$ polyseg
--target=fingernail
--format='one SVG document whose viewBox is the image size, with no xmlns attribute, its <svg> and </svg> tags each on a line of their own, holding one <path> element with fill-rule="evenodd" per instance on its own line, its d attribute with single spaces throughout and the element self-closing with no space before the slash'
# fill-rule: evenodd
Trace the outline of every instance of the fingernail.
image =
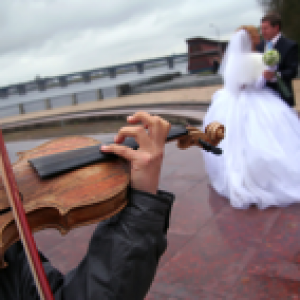
<svg viewBox="0 0 300 300">
<path fill-rule="evenodd" d="M 102 145 L 101 148 L 101 150 L 107 150 L 108 148 L 108 146 L 104 145 Z"/>
</svg>

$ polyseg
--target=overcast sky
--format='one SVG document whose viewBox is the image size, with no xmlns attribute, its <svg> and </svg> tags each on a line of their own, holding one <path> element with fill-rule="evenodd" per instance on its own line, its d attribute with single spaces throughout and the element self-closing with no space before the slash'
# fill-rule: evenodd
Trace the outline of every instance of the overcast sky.
<svg viewBox="0 0 300 300">
<path fill-rule="evenodd" d="M 218 38 L 217 29 L 209 24 L 213 23 L 218 29 L 222 39 L 227 39 L 236 28 L 243 24 L 249 24 L 258 25 L 263 12 L 256 0 L 128 0 L 0 0 L 0 23 L 1 27 L 0 36 L 0 86 L 34 79 L 36 75 L 45 76 L 51 76 L 107 66 L 132 61 L 154 57 L 187 52 L 186 39 L 198 36 L 213 38 Z"/>
</svg>

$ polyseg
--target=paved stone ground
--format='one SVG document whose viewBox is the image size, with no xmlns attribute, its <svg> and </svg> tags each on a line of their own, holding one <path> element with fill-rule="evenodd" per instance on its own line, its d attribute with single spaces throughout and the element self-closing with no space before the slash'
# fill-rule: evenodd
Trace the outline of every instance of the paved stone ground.
<svg viewBox="0 0 300 300">
<path fill-rule="evenodd" d="M 205 171 L 201 151 L 197 147 L 186 150 L 179 150 L 174 142 L 167 145 L 161 180 L 161 188 L 172 191 L 177 197 L 172 211 L 170 229 L 168 235 L 169 245 L 160 262 L 160 266 L 146 300 L 173 299 L 230 299 L 300 299 L 300 205 L 293 205 L 287 208 L 272 208 L 262 211 L 254 207 L 247 210 L 236 210 L 229 205 L 228 200 L 219 196 L 211 189 Z M 75 229 L 63 237 L 55 230 L 46 230 L 35 234 L 38 246 L 57 268 L 65 273 L 75 267 L 84 256 L 95 225 Z M 76 111 L 91 111 L 126 102 L 130 105 L 150 101 L 154 104 L 163 101 L 207 101 L 216 87 L 204 89 L 194 89 L 140 95 L 113 100 L 87 104 L 83 107 L 71 107 L 62 109 L 58 112 L 51 111 L 39 114 L 25 115 L 18 119 L 2 120 L 3 124 L 7 122 L 15 122 L 46 117 L 50 115 L 67 114 Z M 300 93 L 299 80 L 296 85 L 298 101 Z"/>
<path fill-rule="evenodd" d="M 261 211 L 253 207 L 247 210 L 237 210 L 232 208 L 226 199 L 219 196 L 210 188 L 204 167 L 200 148 L 191 148 L 187 150 L 179 150 L 174 142 L 166 146 L 166 152 L 161 179 L 161 188 L 171 191 L 176 194 L 176 200 L 172 211 L 170 229 L 168 235 L 168 248 L 161 260 L 157 274 L 148 295 L 147 300 L 160 299 L 225 299 L 229 300 L 236 299 L 299 299 L 300 291 L 300 218 L 300 205 L 294 205 L 284 209 L 280 208 L 273 208 Z M 73 230 L 67 235 L 63 237 L 55 230 L 47 230 L 35 234 L 38 246 L 51 261 L 57 267 L 63 272 L 67 272 L 77 265 L 84 255 L 95 226 L 91 225 Z"/>
</svg>

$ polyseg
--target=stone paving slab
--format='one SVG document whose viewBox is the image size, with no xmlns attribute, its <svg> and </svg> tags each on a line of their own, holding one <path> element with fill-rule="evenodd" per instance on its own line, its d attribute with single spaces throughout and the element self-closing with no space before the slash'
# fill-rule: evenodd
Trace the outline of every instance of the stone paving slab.
<svg viewBox="0 0 300 300">
<path fill-rule="evenodd" d="M 38 126 L 42 124 L 57 123 L 73 120 L 83 120 L 100 117 L 102 118 L 106 117 L 107 118 L 124 117 L 135 113 L 138 109 L 132 109 L 128 108 L 126 109 L 120 109 L 100 111 L 83 112 L 74 114 L 66 114 L 58 116 L 46 116 L 42 118 L 34 119 L 21 120 L 13 122 L 7 123 L 2 124 L 2 129 L 11 131 L 16 129 L 33 128 Z M 170 109 L 166 108 L 162 109 L 156 108 L 140 108 L 139 106 L 138 110 L 142 110 L 147 112 L 151 114 L 159 115 L 164 118 L 176 120 L 182 123 L 197 124 L 201 124 L 205 113 L 206 109 L 197 107 L 197 110 L 189 110 L 188 108 L 177 110 L 179 109 Z"/>
<path fill-rule="evenodd" d="M 254 207 L 246 210 L 238 210 L 231 207 L 228 200 L 220 196 L 210 187 L 204 167 L 201 150 L 195 147 L 185 150 L 179 150 L 174 143 L 166 144 L 166 152 L 160 184 L 160 188 L 172 191 L 176 196 L 171 216 L 167 250 L 160 261 L 159 268 L 146 300 L 161 299 L 212 299 L 224 299 L 228 300 L 237 299 L 281 299 L 299 299 L 300 291 L 300 236 L 300 205 L 294 205 L 287 208 L 272 208 L 261 211 Z M 91 225 L 75 229 L 63 237 L 55 230 L 45 230 L 35 234 L 38 246 L 50 260 L 53 265 L 65 273 L 75 267 L 84 256 L 96 225 Z"/>
<path fill-rule="evenodd" d="M 295 205 L 285 208 L 272 208 L 261 211 L 254 207 L 246 210 L 238 210 L 231 207 L 228 200 L 218 195 L 210 186 L 204 166 L 201 150 L 195 147 L 185 150 L 179 150 L 175 142 L 166 145 L 166 151 L 159 188 L 169 190 L 175 194 L 176 200 L 172 211 L 168 236 L 168 247 L 160 262 L 159 268 L 146 300 L 159 299 L 224 299 L 228 300 L 237 299 L 300 299 L 300 219 L 299 221 L 300 205 Z M 44 230 L 35 234 L 38 247 L 50 260 L 53 265 L 65 273 L 78 265 L 87 250 L 88 244 L 96 225 L 91 225 L 74 229 L 65 236 L 61 236 L 57 230 Z M 133 106 L 147 100 L 153 103 L 188 100 L 197 102 L 204 101 L 214 92 L 212 88 L 205 91 L 196 88 L 186 90 L 154 93 L 129 97 Z M 68 114 L 75 111 L 84 112 L 96 111 L 107 104 L 103 101 L 79 107 L 64 108 L 56 112 L 51 111 L 15 119 L 16 122 L 42 118 Z M 295 89 L 299 101 L 300 89 L 299 80 Z M 116 108 L 119 101 L 124 101 L 125 97 L 113 100 Z"/>
</svg>

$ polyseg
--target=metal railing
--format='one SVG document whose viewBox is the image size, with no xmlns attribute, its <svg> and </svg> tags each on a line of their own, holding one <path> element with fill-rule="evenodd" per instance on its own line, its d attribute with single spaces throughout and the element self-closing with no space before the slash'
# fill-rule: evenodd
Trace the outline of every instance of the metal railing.
<svg viewBox="0 0 300 300">
<path fill-rule="evenodd" d="M 65 87 L 71 84 L 75 84 L 79 82 L 83 82 L 88 83 L 95 79 L 103 78 L 107 77 L 114 78 L 121 74 L 136 72 L 142 74 L 146 70 L 162 65 L 168 65 L 171 70 L 174 66 L 174 64 L 188 59 L 188 54 L 184 53 L 185 54 L 176 54 L 174 55 L 156 58 L 133 62 L 113 66 L 94 69 L 50 77 L 42 78 L 38 77 L 35 80 L 23 83 L 20 83 L 8 86 L 0 87 L 0 100 L 7 98 L 11 95 L 23 95 L 28 92 L 37 91 L 41 92 L 54 87 Z"/>
<path fill-rule="evenodd" d="M 2 88 L 7 90 L 6 96 L 0 93 L 0 118 L 2 118 L 44 110 L 48 110 L 64 106 L 76 105 L 92 101 L 102 101 L 106 99 L 118 97 L 122 95 L 124 89 L 128 83 L 115 83 L 111 81 L 110 86 L 104 87 L 99 87 L 101 79 L 106 76 L 100 74 L 104 68 L 98 69 L 46 78 L 43 84 L 39 86 L 39 82 L 43 79 L 38 78 L 37 80 L 21 84 L 17 84 Z M 116 75 L 135 72 L 139 74 L 140 72 L 132 67 L 137 65 L 143 62 L 143 72 L 152 69 L 162 66 L 167 66 L 169 72 L 179 63 L 187 61 L 189 55 L 185 54 L 171 56 L 153 59 L 145 60 L 141 62 L 130 63 L 111 67 L 116 69 Z M 170 58 L 174 60 L 170 64 Z"/>
</svg>

